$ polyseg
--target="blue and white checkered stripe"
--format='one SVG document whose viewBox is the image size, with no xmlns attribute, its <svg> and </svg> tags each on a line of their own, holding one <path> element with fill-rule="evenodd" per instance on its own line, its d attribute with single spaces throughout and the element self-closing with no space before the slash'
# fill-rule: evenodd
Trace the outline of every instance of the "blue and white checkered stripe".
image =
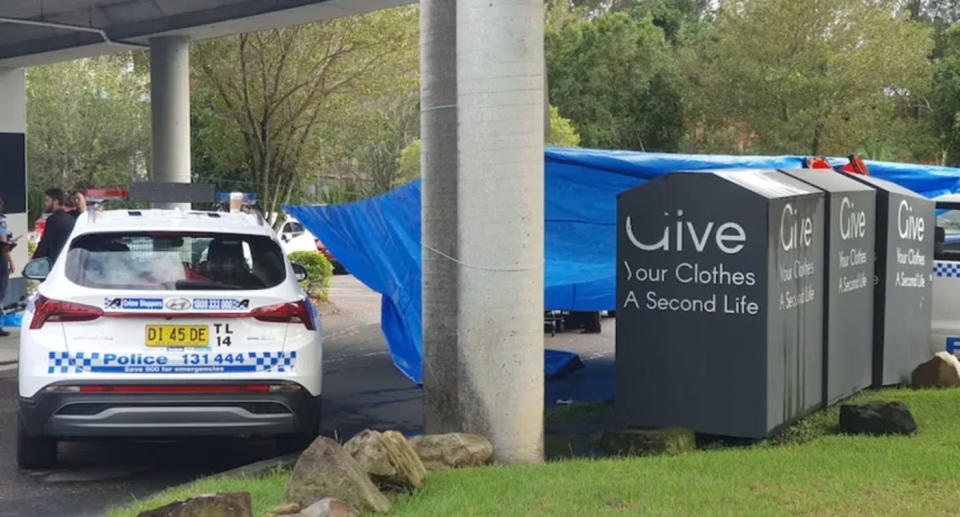
<svg viewBox="0 0 960 517">
<path fill-rule="evenodd" d="M 94 364 L 94 361 L 99 361 L 101 357 L 100 353 L 95 352 L 87 355 L 82 351 L 72 355 L 68 352 L 49 352 L 49 359 L 48 374 L 59 373 L 82 373 Z"/>
<path fill-rule="evenodd" d="M 247 356 L 255 361 L 257 367 L 256 371 L 271 371 L 284 372 L 294 370 L 297 354 L 295 350 L 290 352 L 249 352 Z"/>
<path fill-rule="evenodd" d="M 960 263 L 950 262 L 935 262 L 934 267 L 934 273 L 936 277 L 960 278 Z"/>
<path fill-rule="evenodd" d="M 248 352 L 243 354 L 247 360 L 242 363 L 231 361 L 225 361 L 215 365 L 221 368 L 223 372 L 294 372 L 296 364 L 297 351 L 289 352 Z M 105 364 L 105 354 L 98 352 L 89 353 L 79 352 L 72 354 L 68 352 L 49 352 L 48 374 L 85 373 L 111 371 L 115 368 L 123 368 L 116 361 L 115 355 L 114 362 L 109 366 Z M 165 356 L 171 360 L 164 365 L 170 367 L 197 367 L 202 374 L 205 366 L 215 366 L 208 363 L 193 365 L 188 365 L 181 363 L 177 354 L 168 354 Z M 177 371 L 163 372 L 159 373 L 188 373 L 181 368 Z M 219 354 L 209 354 L 209 358 Z M 125 373 L 120 370 L 115 373 Z"/>
</svg>

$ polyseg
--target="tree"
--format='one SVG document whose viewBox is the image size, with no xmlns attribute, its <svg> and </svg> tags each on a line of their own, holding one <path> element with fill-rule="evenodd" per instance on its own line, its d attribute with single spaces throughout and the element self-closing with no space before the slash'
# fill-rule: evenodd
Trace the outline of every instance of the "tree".
<svg viewBox="0 0 960 517">
<path fill-rule="evenodd" d="M 655 26 L 650 15 L 638 20 L 623 12 L 608 12 L 589 19 L 575 15 L 561 2 L 552 2 L 548 7 L 548 22 L 545 32 L 550 102 L 578 128 L 583 145 L 589 147 L 667 151 L 676 149 L 683 130 L 683 105 L 672 59 L 672 49 L 665 39 L 663 30 Z"/>
<path fill-rule="evenodd" d="M 557 107 L 550 105 L 550 131 L 545 140 L 545 145 L 556 147 L 579 147 L 581 138 L 575 126 L 572 121 L 561 116 Z"/>
<path fill-rule="evenodd" d="M 960 24 L 956 24 L 945 32 L 943 39 L 943 56 L 938 64 L 938 68 L 934 80 L 931 101 L 934 107 L 933 114 L 933 123 L 938 132 L 945 151 L 945 162 L 950 165 L 960 165 Z"/>
<path fill-rule="evenodd" d="M 402 151 L 418 137 L 420 117 L 419 108 L 419 61 L 416 33 L 408 43 L 408 51 L 401 53 L 383 73 L 382 77 L 390 80 L 382 83 L 374 90 L 349 97 L 343 110 L 344 115 L 336 126 L 330 126 L 332 131 L 327 140 L 332 144 L 332 150 L 327 161 L 326 171 L 335 182 L 349 182 L 366 186 L 357 194 L 365 196 L 379 194 L 405 182 L 398 167 L 398 160 Z M 327 184 L 325 191 L 330 191 Z"/>
<path fill-rule="evenodd" d="M 709 0 L 634 0 L 631 4 L 628 11 L 635 18 L 641 19 L 648 16 L 652 19 L 654 25 L 662 29 L 667 40 L 674 45 L 681 43 L 686 38 L 686 33 L 700 28 L 701 20 L 709 15 L 711 3 Z"/>
<path fill-rule="evenodd" d="M 367 91 L 379 81 L 378 75 L 404 47 L 417 16 L 416 8 L 402 7 L 395 9 L 319 23 L 227 37 L 197 44 L 192 51 L 195 90 L 207 89 L 214 92 L 211 110 L 215 116 L 209 129 L 209 133 L 227 136 L 210 149 L 215 162 L 224 170 L 242 170 L 260 197 L 261 207 L 266 213 L 276 213 L 282 203 L 296 197 L 305 181 L 322 168 L 326 152 L 324 128 L 337 123 L 348 96 Z"/>
<path fill-rule="evenodd" d="M 398 159 L 397 168 L 402 182 L 406 183 L 420 177 L 421 143 L 421 139 L 416 139 L 409 145 L 403 149 Z"/>
<path fill-rule="evenodd" d="M 866 141 L 878 146 L 878 129 L 891 124 L 925 124 L 916 112 L 923 104 L 932 68 L 927 58 L 932 48 L 931 29 L 909 19 L 909 15 L 894 16 L 888 2 L 853 0 L 723 0 L 716 22 L 702 36 L 685 60 L 690 105 L 688 145 L 698 149 L 731 150 L 772 153 L 847 154 Z"/>
<path fill-rule="evenodd" d="M 146 73 L 134 66 L 134 55 L 128 52 L 114 55 L 29 68 L 27 72 L 27 162 L 31 193 L 35 198 L 47 188 L 58 187 L 67 190 L 96 187 L 115 187 L 126 188 L 133 179 L 145 176 L 149 159 L 150 118 L 149 113 L 149 79 Z M 37 203 L 31 203 L 31 207 L 40 208 Z"/>
</svg>

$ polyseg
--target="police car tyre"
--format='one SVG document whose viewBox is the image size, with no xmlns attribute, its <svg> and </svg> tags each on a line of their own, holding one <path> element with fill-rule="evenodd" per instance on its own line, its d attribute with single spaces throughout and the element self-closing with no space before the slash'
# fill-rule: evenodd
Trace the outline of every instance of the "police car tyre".
<svg viewBox="0 0 960 517">
<path fill-rule="evenodd" d="M 28 434 L 25 428 L 22 416 L 18 413 L 17 440 L 17 462 L 19 467 L 25 469 L 36 469 L 45 468 L 55 465 L 57 458 L 57 440 L 52 438 L 40 436 L 32 436 Z"/>
</svg>

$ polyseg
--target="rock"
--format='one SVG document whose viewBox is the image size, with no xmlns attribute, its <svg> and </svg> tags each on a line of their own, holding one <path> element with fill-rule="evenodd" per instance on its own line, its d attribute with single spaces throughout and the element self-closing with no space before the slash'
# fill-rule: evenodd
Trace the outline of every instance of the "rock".
<svg viewBox="0 0 960 517">
<path fill-rule="evenodd" d="M 271 511 L 272 514 L 278 516 L 285 515 L 296 514 L 302 510 L 300 504 L 294 502 L 292 503 L 285 503 L 278 506 Z"/>
<path fill-rule="evenodd" d="M 912 386 L 916 388 L 951 388 L 960 386 L 960 361 L 953 354 L 943 351 L 934 354 L 936 355 L 929 361 L 920 365 L 912 371 L 911 380 Z"/>
<path fill-rule="evenodd" d="M 451 468 L 473 467 L 485 465 L 491 460 L 493 453 L 493 447 L 489 440 L 479 435 L 463 433 L 449 433 L 436 435 L 424 435 L 412 437 L 409 441 L 427 470 L 439 470 Z"/>
<path fill-rule="evenodd" d="M 297 517 L 356 517 L 360 514 L 355 508 L 341 501 L 331 498 L 326 498 L 312 504 L 300 512 Z"/>
<path fill-rule="evenodd" d="M 408 490 L 421 486 L 426 479 L 426 470 L 420 458 L 403 435 L 395 431 L 380 432 L 367 429 L 357 434 L 344 445 L 345 449 L 371 477 L 373 481 L 383 486 Z"/>
<path fill-rule="evenodd" d="M 692 430 L 681 428 L 665 428 L 663 429 L 618 429 L 604 432 L 600 440 L 600 445 L 604 452 L 613 455 L 676 455 L 691 451 L 696 449 L 696 436 Z"/>
<path fill-rule="evenodd" d="M 906 405 L 897 401 L 890 402 L 873 402 L 862 405 L 842 405 L 840 411 L 840 428 L 844 433 L 853 434 L 873 434 L 878 435 L 901 434 L 912 434 L 916 432 L 917 426 L 915 421 Z"/>
<path fill-rule="evenodd" d="M 391 506 L 386 497 L 380 492 L 360 465 L 336 442 L 326 437 L 319 437 L 302 453 L 295 466 L 283 501 L 298 503 L 301 507 L 305 507 L 321 499 L 329 497 L 337 498 L 361 510 L 385 513 L 389 511 Z"/>
<path fill-rule="evenodd" d="M 229 493 L 207 494 L 201 495 L 188 499 L 171 503 L 156 509 L 141 512 L 137 517 L 252 517 L 251 494 L 244 492 L 239 493 Z"/>
</svg>

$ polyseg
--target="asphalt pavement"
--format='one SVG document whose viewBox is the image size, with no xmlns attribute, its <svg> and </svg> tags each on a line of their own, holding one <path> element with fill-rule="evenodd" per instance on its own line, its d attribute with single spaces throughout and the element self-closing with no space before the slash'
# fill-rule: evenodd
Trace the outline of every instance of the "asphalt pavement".
<svg viewBox="0 0 960 517">
<path fill-rule="evenodd" d="M 248 438 L 132 441 L 118 439 L 62 443 L 58 468 L 47 471 L 22 471 L 17 468 L 15 454 L 17 383 L 15 357 L 16 339 L 0 338 L 0 415 L 0 516 L 86 517 L 102 515 L 105 510 L 197 478 L 279 455 L 273 440 Z M 363 428 L 396 429 L 411 435 L 422 431 L 421 390 L 394 367 L 379 327 L 380 297 L 349 276 L 336 276 L 330 294 L 335 306 L 322 311 L 325 336 L 323 434 L 345 440 Z M 579 352 L 587 368 L 547 384 L 545 399 L 547 406 L 572 402 L 610 399 L 613 393 L 613 320 L 607 319 L 602 334 L 566 333 L 544 338 L 547 347 Z"/>
</svg>

